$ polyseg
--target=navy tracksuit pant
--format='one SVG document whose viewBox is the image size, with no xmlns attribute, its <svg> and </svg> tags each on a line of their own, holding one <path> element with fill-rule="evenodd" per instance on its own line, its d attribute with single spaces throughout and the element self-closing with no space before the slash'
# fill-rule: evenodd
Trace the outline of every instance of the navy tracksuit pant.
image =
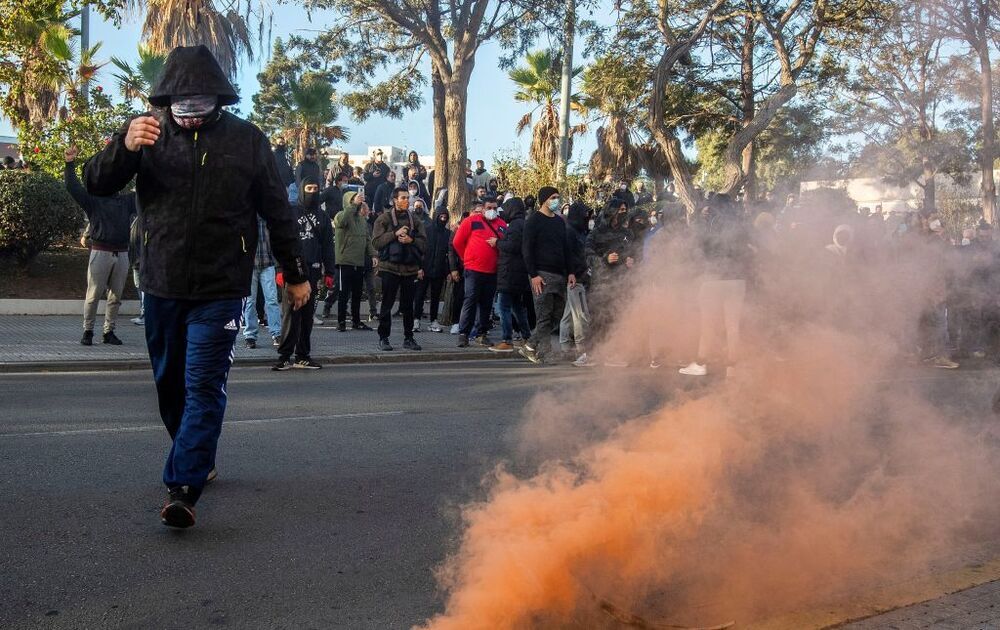
<svg viewBox="0 0 1000 630">
<path fill-rule="evenodd" d="M 163 480 L 168 488 L 187 486 L 191 501 L 197 500 L 215 463 L 216 450 L 227 401 L 226 383 L 233 358 L 234 345 L 241 322 L 244 299 L 206 300 L 180 300 L 160 298 L 147 293 L 144 297 L 146 338 L 158 395 L 160 415 L 173 441 L 164 469 Z"/>
</svg>

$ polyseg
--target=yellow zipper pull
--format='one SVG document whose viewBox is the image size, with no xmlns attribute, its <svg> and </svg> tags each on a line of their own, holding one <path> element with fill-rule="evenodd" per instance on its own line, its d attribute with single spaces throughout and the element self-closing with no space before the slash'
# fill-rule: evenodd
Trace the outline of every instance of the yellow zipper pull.
<svg viewBox="0 0 1000 630">
<path fill-rule="evenodd" d="M 243 253 L 247 253 L 245 238 L 241 235 L 241 240 Z"/>
<path fill-rule="evenodd" d="M 144 234 L 144 245 L 148 245 L 148 229 Z"/>
<path fill-rule="evenodd" d="M 201 166 L 204 166 L 206 162 L 207 157 L 207 153 L 206 151 L 203 155 L 201 162 Z"/>
</svg>

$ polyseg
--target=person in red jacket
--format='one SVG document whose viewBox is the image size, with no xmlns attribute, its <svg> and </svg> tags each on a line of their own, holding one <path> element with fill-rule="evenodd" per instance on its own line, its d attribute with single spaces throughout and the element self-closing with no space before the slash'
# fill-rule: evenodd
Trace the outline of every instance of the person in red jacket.
<svg viewBox="0 0 1000 630">
<path fill-rule="evenodd" d="M 478 313 L 479 344 L 487 347 L 491 345 L 486 336 L 493 300 L 497 289 L 498 241 L 504 238 L 508 225 L 499 217 L 496 197 L 488 197 L 483 200 L 482 212 L 476 211 L 460 224 L 454 238 L 454 248 L 463 262 L 464 270 L 464 299 L 459 324 L 459 347 L 467 347 Z"/>
</svg>

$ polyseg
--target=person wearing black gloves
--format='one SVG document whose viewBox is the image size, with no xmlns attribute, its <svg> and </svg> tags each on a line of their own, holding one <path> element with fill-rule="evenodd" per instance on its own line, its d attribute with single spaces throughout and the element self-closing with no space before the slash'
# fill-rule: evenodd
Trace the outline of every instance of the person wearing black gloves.
<svg viewBox="0 0 1000 630">
<path fill-rule="evenodd" d="M 334 286 L 333 276 L 335 265 L 333 230 L 330 218 L 320 206 L 319 182 L 309 177 L 302 180 L 303 188 L 295 208 L 297 215 L 298 231 L 311 289 L 314 294 L 317 290 L 319 280 L 323 277 L 327 289 L 332 290 Z M 299 309 L 293 310 L 287 295 L 282 304 L 282 328 L 281 341 L 278 349 L 279 361 L 272 369 L 277 372 L 294 368 L 318 370 L 323 366 L 311 359 L 311 337 L 314 321 L 315 300 L 311 300 Z M 294 352 L 295 363 L 290 360 Z"/>
<path fill-rule="evenodd" d="M 159 80 L 148 97 L 155 111 L 132 118 L 84 168 L 84 183 L 90 195 L 111 196 L 134 180 L 143 239 L 140 279 L 145 303 L 145 333 L 158 395 L 160 415 L 173 441 L 162 476 L 169 496 L 159 515 L 165 526 L 190 527 L 195 523 L 195 505 L 208 481 L 214 477 L 216 453 L 227 401 L 226 385 L 245 298 L 249 290 L 258 235 L 257 215 L 268 223 L 273 251 L 284 272 L 287 299 L 296 309 L 309 301 L 311 291 L 300 251 L 295 221 L 267 137 L 255 126 L 221 109 L 238 101 L 238 96 L 211 52 L 205 46 L 177 47 L 169 53 Z"/>
<path fill-rule="evenodd" d="M 86 214 L 90 225 L 90 253 L 88 262 L 86 299 L 84 303 L 84 315 L 82 345 L 91 346 L 98 304 L 101 299 L 107 299 L 103 329 L 103 344 L 122 345 L 121 340 L 114 334 L 124 289 L 130 267 L 129 249 L 131 224 L 136 213 L 136 202 L 134 193 L 104 197 L 89 194 L 80 183 L 76 171 L 77 147 L 71 147 L 65 151 L 65 182 L 67 189 Z"/>
</svg>

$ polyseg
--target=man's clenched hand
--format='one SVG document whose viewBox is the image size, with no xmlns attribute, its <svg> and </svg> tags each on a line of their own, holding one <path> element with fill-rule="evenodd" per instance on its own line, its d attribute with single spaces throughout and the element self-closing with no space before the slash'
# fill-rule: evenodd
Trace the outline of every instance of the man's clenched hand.
<svg viewBox="0 0 1000 630">
<path fill-rule="evenodd" d="M 140 150 L 142 146 L 149 146 L 154 144 L 160 135 L 160 125 L 157 119 L 151 116 L 142 116 L 134 119 L 130 122 L 125 141 L 125 145 L 128 150 L 132 152 L 136 152 Z"/>
</svg>

